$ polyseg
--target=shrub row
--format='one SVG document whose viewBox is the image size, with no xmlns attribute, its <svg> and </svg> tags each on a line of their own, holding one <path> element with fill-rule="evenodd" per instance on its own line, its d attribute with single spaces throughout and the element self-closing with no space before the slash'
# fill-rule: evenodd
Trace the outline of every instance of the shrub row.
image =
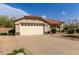
<svg viewBox="0 0 79 59">
<path fill-rule="evenodd" d="M 69 28 L 67 32 L 68 34 L 72 34 L 76 31 L 72 28 L 71 28 L 70 29 Z"/>
<path fill-rule="evenodd" d="M 73 28 L 69 28 L 67 31 L 68 34 L 73 34 L 75 32 L 79 33 L 79 28 L 75 29 Z"/>
<path fill-rule="evenodd" d="M 78 29 L 77 27 L 76 32 L 79 33 L 79 28 Z"/>
</svg>

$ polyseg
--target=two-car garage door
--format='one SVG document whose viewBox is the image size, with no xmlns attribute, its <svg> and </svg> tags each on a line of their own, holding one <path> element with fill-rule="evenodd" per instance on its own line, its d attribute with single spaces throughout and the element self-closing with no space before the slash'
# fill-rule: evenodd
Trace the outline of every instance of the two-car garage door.
<svg viewBox="0 0 79 59">
<path fill-rule="evenodd" d="M 43 31 L 44 26 L 42 25 L 38 25 L 26 24 L 21 24 L 20 27 L 20 35 L 38 35 L 43 34 L 44 30 Z"/>
</svg>

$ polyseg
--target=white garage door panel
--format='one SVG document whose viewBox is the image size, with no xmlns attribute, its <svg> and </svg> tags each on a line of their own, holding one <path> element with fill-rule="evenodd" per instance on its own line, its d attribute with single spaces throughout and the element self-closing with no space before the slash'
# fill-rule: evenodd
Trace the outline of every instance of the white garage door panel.
<svg viewBox="0 0 79 59">
<path fill-rule="evenodd" d="M 20 26 L 20 35 L 38 35 L 36 34 L 40 35 L 38 34 L 43 34 L 43 26 Z"/>
</svg>

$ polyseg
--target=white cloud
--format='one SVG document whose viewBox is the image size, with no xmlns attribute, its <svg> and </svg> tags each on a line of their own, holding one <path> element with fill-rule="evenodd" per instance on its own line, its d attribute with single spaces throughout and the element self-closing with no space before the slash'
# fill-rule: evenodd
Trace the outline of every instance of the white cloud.
<svg viewBox="0 0 79 59">
<path fill-rule="evenodd" d="M 61 13 L 64 15 L 66 15 L 66 12 L 64 11 Z"/>
<path fill-rule="evenodd" d="M 31 14 L 27 13 L 24 11 L 23 10 L 12 7 L 6 4 L 0 4 L 0 15 L 2 15 L 12 17 L 18 18 L 26 15 L 30 15 Z"/>
<path fill-rule="evenodd" d="M 44 19 L 46 19 L 48 17 L 45 15 L 40 16 Z"/>
</svg>

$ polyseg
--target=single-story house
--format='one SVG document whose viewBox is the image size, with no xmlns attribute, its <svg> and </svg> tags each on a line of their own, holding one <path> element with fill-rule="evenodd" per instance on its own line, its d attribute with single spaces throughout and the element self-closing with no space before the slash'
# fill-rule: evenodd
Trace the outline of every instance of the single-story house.
<svg viewBox="0 0 79 59">
<path fill-rule="evenodd" d="M 54 24 L 53 21 L 43 19 L 42 17 L 36 16 L 23 16 L 25 17 L 15 20 L 15 34 L 24 35 L 39 35 L 43 34 L 48 31 L 51 31 L 51 27 L 52 25 L 57 26 L 59 26 L 59 30 L 61 28 L 61 24 L 62 23 L 58 22 Z M 54 22 L 55 22 L 55 21 L 54 20 Z M 58 23 L 58 24 L 57 25 L 57 23 Z"/>
</svg>

